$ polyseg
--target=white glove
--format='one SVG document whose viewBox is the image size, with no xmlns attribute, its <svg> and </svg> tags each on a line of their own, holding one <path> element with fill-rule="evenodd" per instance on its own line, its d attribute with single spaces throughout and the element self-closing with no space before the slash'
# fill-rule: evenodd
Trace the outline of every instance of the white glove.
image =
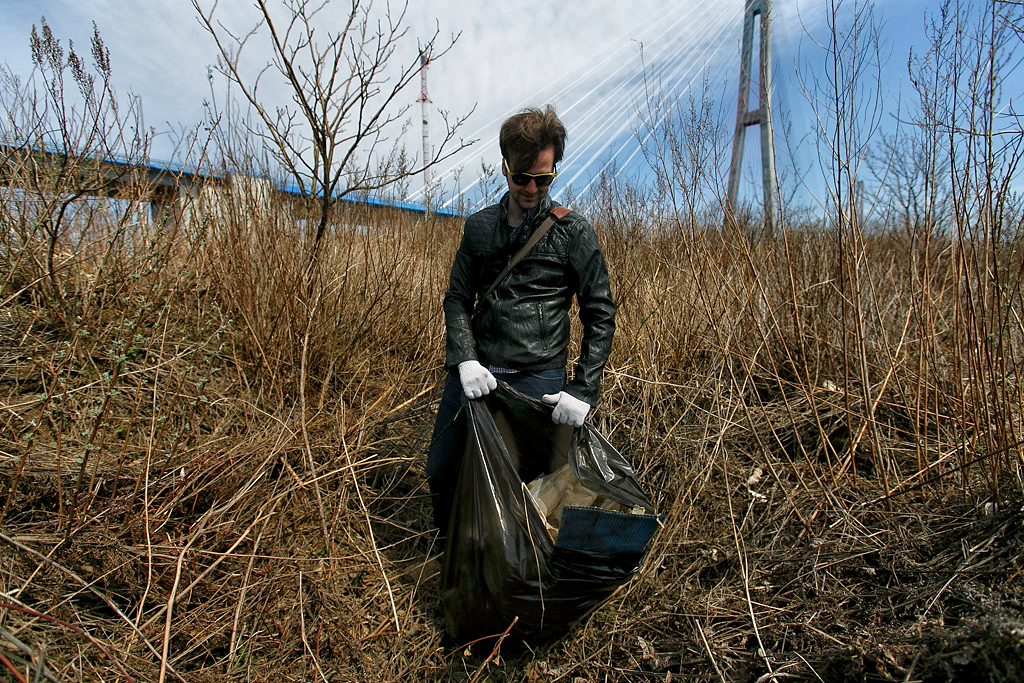
<svg viewBox="0 0 1024 683">
<path fill-rule="evenodd" d="M 486 395 L 497 387 L 497 383 L 492 373 L 475 360 L 461 362 L 458 367 L 460 379 L 465 395 L 470 399 L 475 399 Z"/>
<path fill-rule="evenodd" d="M 555 406 L 552 415 L 553 422 L 560 424 L 568 424 L 574 427 L 581 427 L 591 407 L 589 404 L 563 391 L 556 394 L 546 394 L 541 397 L 544 402 Z"/>
</svg>

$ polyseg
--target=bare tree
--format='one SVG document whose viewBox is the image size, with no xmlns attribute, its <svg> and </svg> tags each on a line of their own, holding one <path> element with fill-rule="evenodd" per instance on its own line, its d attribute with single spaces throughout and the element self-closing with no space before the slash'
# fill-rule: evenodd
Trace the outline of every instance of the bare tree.
<svg viewBox="0 0 1024 683">
<path fill-rule="evenodd" d="M 220 55 L 216 69 L 233 84 L 255 113 L 256 124 L 247 131 L 265 142 L 282 169 L 315 208 L 311 219 L 311 263 L 315 260 L 335 203 L 347 194 L 372 191 L 422 172 L 469 145 L 455 136 L 468 115 L 453 118 L 441 111 L 444 127 L 442 142 L 434 147 L 433 156 L 417 165 L 407 163 L 399 142 L 388 137 L 411 105 L 400 105 L 400 95 L 422 70 L 421 52 L 428 62 L 435 61 L 453 46 L 458 36 L 439 46 L 437 29 L 412 58 L 396 67 L 397 51 L 409 30 L 405 23 L 408 1 L 395 11 L 386 0 L 382 12 L 373 12 L 373 0 L 350 0 L 347 18 L 337 30 L 321 29 L 328 0 L 281 0 L 279 8 L 271 8 L 265 0 L 256 0 L 259 16 L 255 26 L 242 35 L 234 33 L 216 18 L 218 0 L 207 10 L 193 0 L 201 22 L 216 42 Z M 240 59 L 252 41 L 266 38 L 273 57 L 250 79 Z M 267 74 L 278 75 L 289 89 L 293 105 L 275 104 L 267 92 Z"/>
<path fill-rule="evenodd" d="M 838 248 L 833 294 L 840 303 L 840 331 L 843 359 L 844 412 L 850 439 L 847 453 L 832 453 L 843 463 L 842 470 L 856 474 L 855 461 L 866 450 L 875 471 L 881 474 L 883 485 L 888 485 L 891 461 L 884 458 L 875 412 L 881 398 L 870 362 L 873 341 L 868 331 L 879 326 L 883 313 L 872 286 L 865 246 L 866 221 L 864 180 L 868 175 L 873 141 L 880 128 L 887 101 L 881 78 L 888 59 L 888 48 L 882 38 L 881 22 L 870 0 L 827 0 L 825 6 L 826 36 L 816 56 L 808 58 L 806 71 L 798 72 L 799 85 L 817 122 L 812 134 L 818 150 L 818 162 L 824 181 L 825 194 L 820 201 L 826 212 L 830 233 Z M 815 63 L 822 56 L 820 72 Z M 886 349 L 896 346 L 885 341 Z"/>
<path fill-rule="evenodd" d="M 633 132 L 642 153 L 655 176 L 656 196 L 661 196 L 674 217 L 678 230 L 692 231 L 708 220 L 714 222 L 721 213 L 724 200 L 720 190 L 724 185 L 721 166 L 716 160 L 722 157 L 726 142 L 721 111 L 716 112 L 716 103 L 706 70 L 703 74 L 698 89 L 688 88 L 685 94 L 669 94 L 660 79 L 650 79 L 645 65 L 644 74 L 645 97 L 637 112 L 639 122 Z"/>
<path fill-rule="evenodd" d="M 892 134 L 881 134 L 868 163 L 872 177 L 878 188 L 878 202 L 881 206 L 882 225 L 902 226 L 915 243 L 934 234 L 943 234 L 950 208 L 950 189 L 948 185 L 948 155 L 943 153 L 941 134 L 923 110 L 919 119 L 901 126 Z"/>
<path fill-rule="evenodd" d="M 0 204 L 0 247 L 11 261 L 5 264 L 0 291 L 41 289 L 53 311 L 72 332 L 84 311 L 72 309 L 76 303 L 87 307 L 89 297 L 80 291 L 67 291 L 72 279 L 59 276 L 80 262 L 83 243 L 91 238 L 76 220 L 91 210 L 88 198 L 112 196 L 137 200 L 136 188 L 128 189 L 132 166 L 143 161 L 148 153 L 149 137 L 144 127 L 140 100 L 129 96 L 122 105 L 112 87 L 110 56 L 94 23 L 90 44 L 91 66 L 69 40 L 65 49 L 43 17 L 38 29 L 33 25 L 30 43 L 34 72 L 25 84 L 5 67 L 0 65 L 0 171 L 5 185 L 18 186 L 20 191 L 4 195 Z M 137 209 L 137 201 L 128 201 L 125 215 Z M 21 276 L 28 278 L 20 287 L 16 281 Z M 107 252 L 115 240 L 108 240 Z"/>
<path fill-rule="evenodd" d="M 1016 205 L 1014 185 L 1024 167 L 1024 133 L 1013 107 L 1011 75 L 1021 62 L 1014 52 L 1024 21 L 1024 8 L 1014 3 L 989 2 L 976 7 L 955 1 L 944 4 L 942 13 L 950 30 L 932 35 L 941 86 L 936 100 L 942 114 L 940 128 L 948 148 L 952 223 L 957 271 L 956 296 L 962 302 L 953 321 L 953 335 L 963 351 L 957 359 L 967 386 L 963 423 L 964 443 L 994 456 L 983 469 L 995 494 L 999 492 L 999 460 L 1018 468 L 1024 459 L 1020 436 L 1021 401 L 1019 360 L 1024 332 L 1019 311 L 1024 299 L 1024 273 L 1019 254 L 1024 228 Z"/>
<path fill-rule="evenodd" d="M 856 204 L 859 197 L 858 185 L 867 174 L 861 171 L 869 158 L 873 137 L 880 127 L 885 107 L 885 93 L 881 86 L 883 70 L 888 60 L 888 49 L 881 37 L 881 24 L 875 13 L 873 3 L 862 0 L 828 0 L 825 9 L 827 40 L 817 45 L 824 53 L 822 75 L 806 80 L 803 73 L 818 74 L 814 57 L 809 58 L 806 67 L 798 72 L 799 87 L 810 105 L 816 121 L 814 136 L 818 147 L 821 171 L 826 181 L 826 196 L 821 203 L 832 213 L 831 222 L 840 231 L 850 226 L 859 229 L 860 207 Z"/>
</svg>

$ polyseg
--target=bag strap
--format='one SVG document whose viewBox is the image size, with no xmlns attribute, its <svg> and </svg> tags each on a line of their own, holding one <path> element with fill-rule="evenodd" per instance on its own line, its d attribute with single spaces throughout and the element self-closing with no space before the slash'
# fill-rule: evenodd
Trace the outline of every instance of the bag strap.
<svg viewBox="0 0 1024 683">
<path fill-rule="evenodd" d="M 477 303 L 476 307 L 477 311 L 480 305 L 499 285 L 512 270 L 532 249 L 548 230 L 553 226 L 556 221 L 561 219 L 570 213 L 570 209 L 562 206 L 558 206 L 553 208 L 543 223 L 536 229 L 523 247 L 516 253 Z"/>
</svg>

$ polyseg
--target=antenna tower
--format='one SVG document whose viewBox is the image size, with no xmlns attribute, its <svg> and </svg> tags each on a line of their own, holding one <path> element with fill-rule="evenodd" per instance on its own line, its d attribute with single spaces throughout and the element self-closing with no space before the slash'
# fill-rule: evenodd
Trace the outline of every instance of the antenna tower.
<svg viewBox="0 0 1024 683">
<path fill-rule="evenodd" d="M 761 158 L 765 219 L 768 230 L 774 232 L 776 225 L 776 178 L 774 162 L 774 148 L 771 109 L 771 48 L 770 25 L 771 0 L 746 0 L 741 58 L 740 83 L 734 143 L 728 183 L 727 198 L 728 212 L 734 217 L 742 167 L 745 133 L 747 126 L 760 125 L 761 139 Z M 760 17 L 759 73 L 759 96 L 756 110 L 750 110 L 750 89 L 754 23 Z"/>
<path fill-rule="evenodd" d="M 423 172 L 425 200 L 427 200 L 429 192 L 430 176 L 430 170 L 427 165 L 430 158 L 429 129 L 429 106 L 430 100 L 428 95 L 427 80 L 427 67 L 430 62 L 425 51 L 420 50 L 421 76 L 421 94 L 418 101 L 422 103 L 422 132 L 423 160 L 424 168 Z"/>
</svg>

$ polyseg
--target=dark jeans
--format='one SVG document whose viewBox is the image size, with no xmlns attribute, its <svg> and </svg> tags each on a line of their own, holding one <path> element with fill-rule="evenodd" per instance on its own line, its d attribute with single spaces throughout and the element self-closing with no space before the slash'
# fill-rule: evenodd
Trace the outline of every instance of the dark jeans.
<svg viewBox="0 0 1024 683">
<path fill-rule="evenodd" d="M 449 373 L 438 409 L 426 466 L 426 472 L 432 500 L 434 522 L 443 536 L 447 534 L 448 525 L 454 500 L 454 495 L 467 440 L 467 412 L 461 409 L 467 400 L 457 373 Z M 496 378 L 505 382 L 523 394 L 539 399 L 545 394 L 553 394 L 563 390 L 566 374 L 563 368 L 549 370 L 495 374 Z"/>
</svg>

